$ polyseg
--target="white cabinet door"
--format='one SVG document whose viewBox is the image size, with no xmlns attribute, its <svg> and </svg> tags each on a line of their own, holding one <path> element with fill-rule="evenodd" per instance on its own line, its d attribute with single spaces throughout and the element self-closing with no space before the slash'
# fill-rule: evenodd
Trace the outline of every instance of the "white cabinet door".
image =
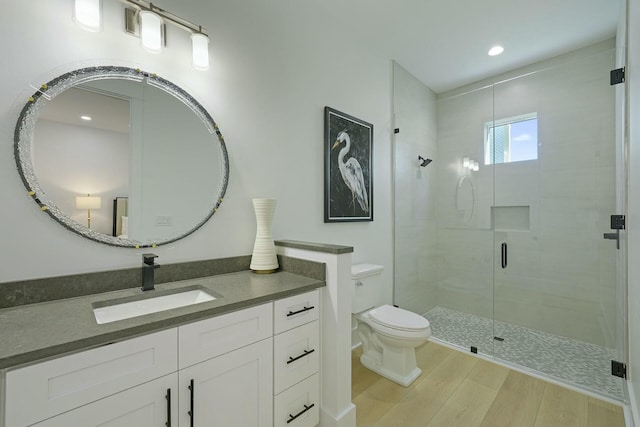
<svg viewBox="0 0 640 427">
<path fill-rule="evenodd" d="M 177 374 L 174 373 L 143 384 L 41 422 L 32 427 L 168 427 L 177 425 Z"/>
<path fill-rule="evenodd" d="M 225 354 L 179 371 L 180 397 L 179 422 L 181 427 L 272 427 L 273 408 L 272 347 L 272 337 Z"/>
</svg>

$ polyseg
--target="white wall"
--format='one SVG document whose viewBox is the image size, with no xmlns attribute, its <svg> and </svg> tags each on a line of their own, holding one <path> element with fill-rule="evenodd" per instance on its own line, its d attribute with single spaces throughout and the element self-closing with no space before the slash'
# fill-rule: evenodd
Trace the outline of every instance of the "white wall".
<svg viewBox="0 0 640 427">
<path fill-rule="evenodd" d="M 628 187 L 629 191 L 628 210 L 628 312 L 629 340 L 629 386 L 634 413 L 635 425 L 640 426 L 640 268 L 640 23 L 640 2 L 636 0 L 629 0 L 627 9 L 628 17 L 627 69 L 628 101 L 628 125 L 630 145 L 629 150 L 629 168 Z"/>
<path fill-rule="evenodd" d="M 395 126 L 401 131 L 395 135 L 394 146 L 394 230 L 395 234 L 394 249 L 395 266 L 394 289 L 394 303 L 403 308 L 422 314 L 437 305 L 437 241 L 435 237 L 437 233 L 436 212 L 437 172 L 439 165 L 436 126 L 436 95 L 422 83 L 394 61 L 393 72 L 393 103 Z M 427 166 L 421 168 L 418 164 L 418 155 L 434 160 Z"/>
<path fill-rule="evenodd" d="M 0 235 L 4 244 L 0 282 L 84 272 L 140 265 L 140 250 L 113 248 L 84 239 L 66 230 L 42 213 L 28 196 L 15 168 L 12 145 L 13 131 L 18 113 L 33 89 L 56 76 L 82 66 L 105 64 L 139 67 L 166 78 L 193 94 L 212 114 L 224 134 L 229 152 L 231 172 L 228 191 L 221 209 L 200 231 L 179 242 L 155 249 L 161 263 L 250 254 L 256 229 L 251 197 L 274 197 L 278 200 L 273 229 L 274 237 L 326 242 L 355 246 L 353 260 L 384 264 L 390 301 L 392 273 L 390 131 L 391 67 L 388 59 L 376 56 L 370 47 L 352 44 L 346 31 L 326 16 L 310 16 L 306 21 L 293 21 L 275 13 L 269 3 L 257 0 L 190 2 L 167 0 L 160 6 L 206 27 L 212 36 L 210 72 L 199 72 L 190 67 L 190 47 L 188 33 L 168 25 L 168 45 L 163 54 L 154 56 L 141 49 L 138 40 L 122 33 L 122 4 L 116 0 L 104 0 L 104 30 L 100 33 L 87 33 L 72 23 L 71 0 L 9 2 L 0 16 L 2 63 L 0 67 L 0 134 L 5 148 L 0 153 L 0 190 L 5 202 L 0 214 Z M 374 222 L 368 223 L 323 224 L 323 109 L 326 104 L 374 124 Z M 282 0 L 291 8 L 305 7 L 303 2 Z"/>
<path fill-rule="evenodd" d="M 112 211 L 112 202 L 115 197 L 127 197 L 129 189 L 129 135 L 117 132 L 43 120 L 38 120 L 34 134 L 33 165 L 42 188 L 49 198 L 70 217 L 83 225 L 87 225 L 87 211 L 75 208 L 75 197 L 89 194 L 101 197 L 102 207 L 91 212 L 91 229 L 104 234 L 111 235 L 113 222 Z"/>
</svg>

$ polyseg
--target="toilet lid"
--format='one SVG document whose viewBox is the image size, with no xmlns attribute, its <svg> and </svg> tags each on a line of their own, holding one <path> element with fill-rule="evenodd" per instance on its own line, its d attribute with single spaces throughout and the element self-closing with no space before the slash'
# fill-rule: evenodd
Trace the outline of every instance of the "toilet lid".
<svg viewBox="0 0 640 427">
<path fill-rule="evenodd" d="M 429 323 L 427 319 L 415 313 L 388 305 L 384 305 L 370 311 L 370 318 L 377 323 L 390 328 L 404 330 L 423 330 L 429 327 Z"/>
</svg>

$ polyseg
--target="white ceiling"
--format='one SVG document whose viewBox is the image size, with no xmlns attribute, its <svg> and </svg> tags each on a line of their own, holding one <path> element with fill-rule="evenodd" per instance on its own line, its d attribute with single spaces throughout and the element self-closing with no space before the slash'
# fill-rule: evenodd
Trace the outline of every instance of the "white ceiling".
<svg viewBox="0 0 640 427">
<path fill-rule="evenodd" d="M 620 14 L 620 0 L 390 0 L 382 1 L 360 0 L 323 0 L 312 4 L 341 23 L 344 29 L 364 43 L 377 45 L 383 55 L 395 60 L 435 92 L 439 93 L 614 37 Z M 486 52 L 495 44 L 503 45 L 506 51 L 498 57 L 489 57 Z"/>
<path fill-rule="evenodd" d="M 129 101 L 116 97 L 77 87 L 73 87 L 61 93 L 45 105 L 39 115 L 41 119 L 85 127 L 123 133 L 129 133 L 130 111 Z M 92 117 L 92 121 L 84 121 L 79 117 L 86 116 Z"/>
</svg>

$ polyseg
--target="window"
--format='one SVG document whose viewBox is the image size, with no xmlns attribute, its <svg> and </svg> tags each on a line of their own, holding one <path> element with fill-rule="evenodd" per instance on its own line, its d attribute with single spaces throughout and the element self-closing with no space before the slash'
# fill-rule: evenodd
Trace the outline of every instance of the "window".
<svg viewBox="0 0 640 427">
<path fill-rule="evenodd" d="M 485 165 L 523 161 L 530 160 L 534 160 L 538 158 L 538 125 L 537 113 L 528 114 L 485 123 Z"/>
</svg>

